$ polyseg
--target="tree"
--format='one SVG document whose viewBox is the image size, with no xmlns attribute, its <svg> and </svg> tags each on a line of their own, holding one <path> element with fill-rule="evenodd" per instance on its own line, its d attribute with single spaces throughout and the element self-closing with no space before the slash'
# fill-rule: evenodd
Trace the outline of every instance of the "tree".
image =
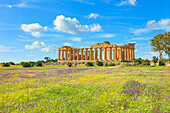
<svg viewBox="0 0 170 113">
<path fill-rule="evenodd" d="M 155 57 L 157 56 L 153 56 L 152 62 L 153 61 L 155 63 L 159 60 Z"/>
<path fill-rule="evenodd" d="M 46 62 L 49 62 L 50 61 L 50 57 L 45 57 L 44 60 L 45 58 Z"/>
<path fill-rule="evenodd" d="M 164 50 L 166 54 L 168 54 L 169 59 L 170 57 L 170 32 L 166 33 L 166 31 L 163 35 L 164 41 Z"/>
<path fill-rule="evenodd" d="M 164 38 L 162 34 L 157 34 L 154 38 L 150 40 L 151 42 L 152 47 L 153 46 L 152 50 L 156 52 L 158 51 L 159 53 L 160 60 L 162 58 L 162 54 L 164 50 Z"/>
</svg>

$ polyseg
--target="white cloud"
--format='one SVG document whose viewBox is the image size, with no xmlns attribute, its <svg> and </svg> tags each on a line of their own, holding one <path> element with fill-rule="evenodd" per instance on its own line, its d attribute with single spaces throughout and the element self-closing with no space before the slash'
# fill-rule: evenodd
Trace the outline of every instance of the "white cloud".
<svg viewBox="0 0 170 113">
<path fill-rule="evenodd" d="M 29 38 L 21 35 L 18 35 L 16 36 L 26 39 Z"/>
<path fill-rule="evenodd" d="M 5 7 L 12 8 L 12 5 L 8 5 Z"/>
<path fill-rule="evenodd" d="M 69 39 L 72 39 L 73 42 L 78 41 L 76 42 L 81 42 L 82 39 L 78 37 L 74 37 Z"/>
<path fill-rule="evenodd" d="M 94 41 L 89 42 L 91 41 L 89 41 L 84 42 L 87 44 L 94 44 L 96 42 Z"/>
<path fill-rule="evenodd" d="M 42 52 L 47 53 L 55 53 L 55 49 L 53 47 L 49 46 L 46 47 L 41 49 Z"/>
<path fill-rule="evenodd" d="M 136 37 L 138 38 L 133 38 L 125 40 L 126 41 L 139 40 L 149 40 L 153 38 L 151 37 Z"/>
<path fill-rule="evenodd" d="M 115 37 L 115 34 L 101 34 L 100 37 L 109 38 Z"/>
<path fill-rule="evenodd" d="M 56 47 L 60 47 L 58 45 L 54 44 L 52 44 L 52 46 Z"/>
<path fill-rule="evenodd" d="M 87 4 L 94 5 L 95 3 L 87 1 L 88 0 L 73 0 L 73 1 L 82 3 Z"/>
<path fill-rule="evenodd" d="M 95 18 L 100 17 L 100 15 L 96 13 L 92 13 L 89 15 L 85 17 L 90 18 L 92 18 L 97 19 Z"/>
<path fill-rule="evenodd" d="M 25 51 L 23 50 L 13 50 L 11 49 L 15 47 L 7 47 L 3 45 L 0 45 L 0 52 L 16 52 Z"/>
<path fill-rule="evenodd" d="M 98 24 L 94 24 L 89 26 L 87 25 L 83 25 L 79 24 L 79 21 L 75 18 L 71 19 L 70 17 L 66 18 L 64 17 L 66 16 L 60 15 L 61 16 L 57 16 L 53 23 L 55 26 L 55 28 L 53 29 L 67 33 L 73 34 L 77 34 L 83 32 L 91 31 L 92 32 L 98 32 L 102 31 L 102 27 Z"/>
<path fill-rule="evenodd" d="M 26 54 L 26 56 L 32 57 L 36 56 L 31 54 Z"/>
<path fill-rule="evenodd" d="M 11 8 L 15 7 L 20 8 L 35 8 L 37 6 L 33 5 L 29 5 L 25 3 L 27 2 L 22 2 L 18 4 L 14 4 L 4 5 L 0 5 L 0 7 L 4 7 Z"/>
<path fill-rule="evenodd" d="M 34 49 L 41 49 L 42 52 L 47 53 L 55 53 L 55 49 L 53 47 L 49 46 L 47 46 L 44 42 L 40 42 L 36 41 L 34 42 L 30 45 L 25 45 L 25 49 L 33 50 Z"/>
<path fill-rule="evenodd" d="M 36 37 L 37 38 L 43 37 L 43 34 L 41 33 L 43 30 L 47 30 L 47 27 L 42 27 L 40 24 L 36 23 L 31 23 L 33 24 L 30 24 L 26 25 L 28 24 L 23 24 L 21 25 L 21 29 L 26 32 L 30 32 L 32 36 Z"/>
<path fill-rule="evenodd" d="M 132 33 L 136 34 L 137 35 L 144 33 L 150 32 L 154 30 L 161 30 L 170 31 L 170 19 L 168 18 L 166 19 L 162 19 L 157 22 L 154 20 L 148 21 L 146 24 L 145 28 L 137 29 L 132 29 Z"/>
<path fill-rule="evenodd" d="M 10 51 L 11 48 L 15 48 L 13 47 L 8 47 L 1 45 L 0 46 L 0 52 L 6 52 Z"/>
<path fill-rule="evenodd" d="M 151 52 L 144 51 L 146 52 L 143 53 L 141 53 L 145 55 L 140 57 L 143 59 L 147 59 L 152 60 L 153 58 L 153 56 L 155 56 L 159 58 L 159 52 L 149 51 Z M 163 52 L 162 57 L 163 58 L 168 58 L 168 55 Z"/>
<path fill-rule="evenodd" d="M 90 31 L 95 32 L 99 32 L 103 31 L 101 26 L 98 24 L 92 24 L 94 25 L 90 25 Z"/>
<path fill-rule="evenodd" d="M 33 45 L 27 45 L 26 44 L 25 49 L 32 49 L 45 48 L 46 46 L 47 45 L 43 42 L 40 42 L 36 41 L 31 44 Z"/>
<path fill-rule="evenodd" d="M 104 2 L 108 4 L 109 4 L 111 0 L 102 0 L 102 2 Z"/>
<path fill-rule="evenodd" d="M 116 6 L 131 5 L 135 6 L 136 4 L 136 0 L 122 0 L 120 1 L 122 2 L 117 5 Z"/>
<path fill-rule="evenodd" d="M 71 46 L 72 44 L 73 43 L 66 42 L 62 43 L 66 46 Z"/>
</svg>

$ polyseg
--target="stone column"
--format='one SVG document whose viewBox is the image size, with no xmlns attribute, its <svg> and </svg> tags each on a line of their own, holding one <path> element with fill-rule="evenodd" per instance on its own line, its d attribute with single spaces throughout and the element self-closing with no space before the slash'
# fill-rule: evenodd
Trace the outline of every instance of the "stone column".
<svg viewBox="0 0 170 113">
<path fill-rule="evenodd" d="M 107 47 L 105 47 L 104 50 L 104 59 L 106 62 L 107 58 Z"/>
<path fill-rule="evenodd" d="M 114 58 L 113 57 L 114 61 L 117 61 L 117 47 L 115 47 L 114 50 L 113 56 Z"/>
<path fill-rule="evenodd" d="M 92 49 L 94 48 L 90 48 L 90 52 L 89 59 L 92 60 Z"/>
<path fill-rule="evenodd" d="M 100 59 L 102 62 L 102 46 L 100 49 Z"/>
<path fill-rule="evenodd" d="M 77 60 L 75 58 L 75 52 L 76 52 L 74 48 L 73 51 L 73 60 Z"/>
<path fill-rule="evenodd" d="M 119 61 L 122 61 L 122 48 L 120 46 L 119 55 Z"/>
<path fill-rule="evenodd" d="M 124 61 L 124 46 L 122 49 L 122 61 Z"/>
<path fill-rule="evenodd" d="M 124 52 L 125 50 L 124 55 L 124 60 L 127 61 L 127 48 L 125 46 Z"/>
<path fill-rule="evenodd" d="M 98 52 L 96 47 L 95 50 L 95 60 L 98 60 L 98 53 L 97 55 Z"/>
<path fill-rule="evenodd" d="M 69 51 L 69 61 L 71 61 L 71 48 Z"/>
<path fill-rule="evenodd" d="M 65 61 L 67 61 L 67 50 L 65 50 Z"/>
<path fill-rule="evenodd" d="M 127 61 L 129 61 L 129 48 L 126 48 L 127 54 Z"/>
<path fill-rule="evenodd" d="M 130 62 L 130 48 L 128 48 L 128 59 Z"/>
<path fill-rule="evenodd" d="M 77 60 L 79 60 L 79 50 L 81 49 L 77 49 Z"/>
<path fill-rule="evenodd" d="M 85 60 L 88 60 L 87 51 L 88 53 L 88 48 L 86 48 L 85 55 Z"/>
<path fill-rule="evenodd" d="M 58 59 L 60 62 L 61 57 L 60 59 L 61 53 L 60 55 L 60 50 L 58 50 Z"/>
<path fill-rule="evenodd" d="M 109 61 L 112 61 L 112 47 L 109 47 Z"/>
<path fill-rule="evenodd" d="M 133 58 L 135 58 L 135 49 L 133 49 Z"/>
<path fill-rule="evenodd" d="M 84 60 L 83 56 L 83 52 L 84 48 L 81 48 L 81 60 Z"/>
<path fill-rule="evenodd" d="M 130 58 L 129 56 L 130 62 L 132 59 L 132 52 L 130 48 L 129 50 L 129 54 Z"/>
<path fill-rule="evenodd" d="M 62 62 L 64 59 L 64 51 L 62 49 Z"/>
</svg>

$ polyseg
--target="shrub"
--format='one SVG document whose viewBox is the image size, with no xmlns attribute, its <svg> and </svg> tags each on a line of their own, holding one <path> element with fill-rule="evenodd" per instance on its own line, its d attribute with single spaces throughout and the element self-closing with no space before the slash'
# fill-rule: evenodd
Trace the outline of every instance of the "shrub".
<svg viewBox="0 0 170 113">
<path fill-rule="evenodd" d="M 21 65 L 25 64 L 25 62 L 20 62 L 20 66 Z"/>
<path fill-rule="evenodd" d="M 113 63 L 109 63 L 108 66 L 115 66 L 115 64 Z"/>
<path fill-rule="evenodd" d="M 35 64 L 35 62 L 31 61 L 29 63 L 32 68 Z"/>
<path fill-rule="evenodd" d="M 21 65 L 18 63 L 14 64 L 17 65 Z"/>
<path fill-rule="evenodd" d="M 15 63 L 13 62 L 9 62 L 10 65 L 15 65 Z"/>
<path fill-rule="evenodd" d="M 147 59 L 145 60 L 143 60 L 142 63 L 143 67 L 145 64 L 145 66 L 150 65 L 150 61 Z"/>
<path fill-rule="evenodd" d="M 132 65 L 128 63 L 126 64 L 124 65 L 126 66 L 132 66 Z"/>
<path fill-rule="evenodd" d="M 42 66 L 42 62 L 38 61 L 35 63 L 35 66 L 40 67 Z"/>
<path fill-rule="evenodd" d="M 92 62 L 88 62 L 84 65 L 89 66 L 94 66 Z"/>
<path fill-rule="evenodd" d="M 73 66 L 72 65 L 71 61 L 70 63 L 69 61 L 67 65 L 69 66 L 67 67 L 69 67 Z"/>
<path fill-rule="evenodd" d="M 152 62 L 153 61 L 155 64 L 158 60 L 159 59 L 155 57 L 157 56 L 153 56 Z"/>
<path fill-rule="evenodd" d="M 138 58 L 140 59 L 134 59 L 131 61 L 137 65 L 142 64 L 143 60 L 144 59 Z"/>
<path fill-rule="evenodd" d="M 105 66 L 108 66 L 108 63 L 105 63 Z"/>
<path fill-rule="evenodd" d="M 147 64 L 146 63 L 144 60 L 142 63 L 143 66 Z"/>
<path fill-rule="evenodd" d="M 4 63 L 3 62 L 2 67 L 9 67 L 11 65 L 8 63 Z"/>
<path fill-rule="evenodd" d="M 160 67 L 161 66 L 165 66 L 165 63 L 163 62 L 159 62 Z"/>
<path fill-rule="evenodd" d="M 27 62 L 26 61 L 23 65 L 23 67 L 31 67 L 31 65 Z"/>
<path fill-rule="evenodd" d="M 103 62 L 99 61 L 96 61 L 96 65 L 101 66 L 103 66 Z"/>
<path fill-rule="evenodd" d="M 168 59 L 159 59 L 159 62 L 166 63 L 164 62 L 168 62 Z"/>
</svg>

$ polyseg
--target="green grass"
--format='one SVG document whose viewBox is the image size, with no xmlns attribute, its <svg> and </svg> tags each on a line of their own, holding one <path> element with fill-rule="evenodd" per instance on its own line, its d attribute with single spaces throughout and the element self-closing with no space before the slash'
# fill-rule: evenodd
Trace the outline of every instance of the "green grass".
<svg viewBox="0 0 170 113">
<path fill-rule="evenodd" d="M 75 68 L 69 68 L 66 66 L 48 66 L 37 68 L 25 68 L 22 70 L 18 70 L 19 66 L 16 68 L 8 68 L 13 70 L 2 70 L 7 68 L 1 68 L 0 73 L 0 112 L 8 112 L 21 113 L 25 112 L 29 113 L 44 112 L 54 113 L 52 112 L 69 113 L 74 112 L 87 113 L 98 112 L 96 113 L 105 112 L 125 112 L 123 113 L 131 112 L 133 113 L 140 112 L 144 113 L 169 112 L 170 108 L 169 105 L 170 87 L 170 67 L 161 66 L 151 67 L 135 67 L 131 66 L 127 67 L 107 68 L 103 69 L 94 67 L 93 69 L 83 70 L 79 70 L 75 72 L 69 72 L 65 74 L 69 69 L 73 69 Z M 140 94 L 134 94 L 122 93 L 123 90 L 131 90 L 123 88 L 127 85 L 128 81 L 136 81 L 140 84 L 145 84 L 145 87 L 137 86 L 139 88 Z M 78 66 L 75 70 L 77 69 L 81 69 L 85 67 Z M 64 74 L 58 74 L 61 70 Z M 60 68 L 58 69 L 49 69 L 47 68 Z"/>
</svg>

